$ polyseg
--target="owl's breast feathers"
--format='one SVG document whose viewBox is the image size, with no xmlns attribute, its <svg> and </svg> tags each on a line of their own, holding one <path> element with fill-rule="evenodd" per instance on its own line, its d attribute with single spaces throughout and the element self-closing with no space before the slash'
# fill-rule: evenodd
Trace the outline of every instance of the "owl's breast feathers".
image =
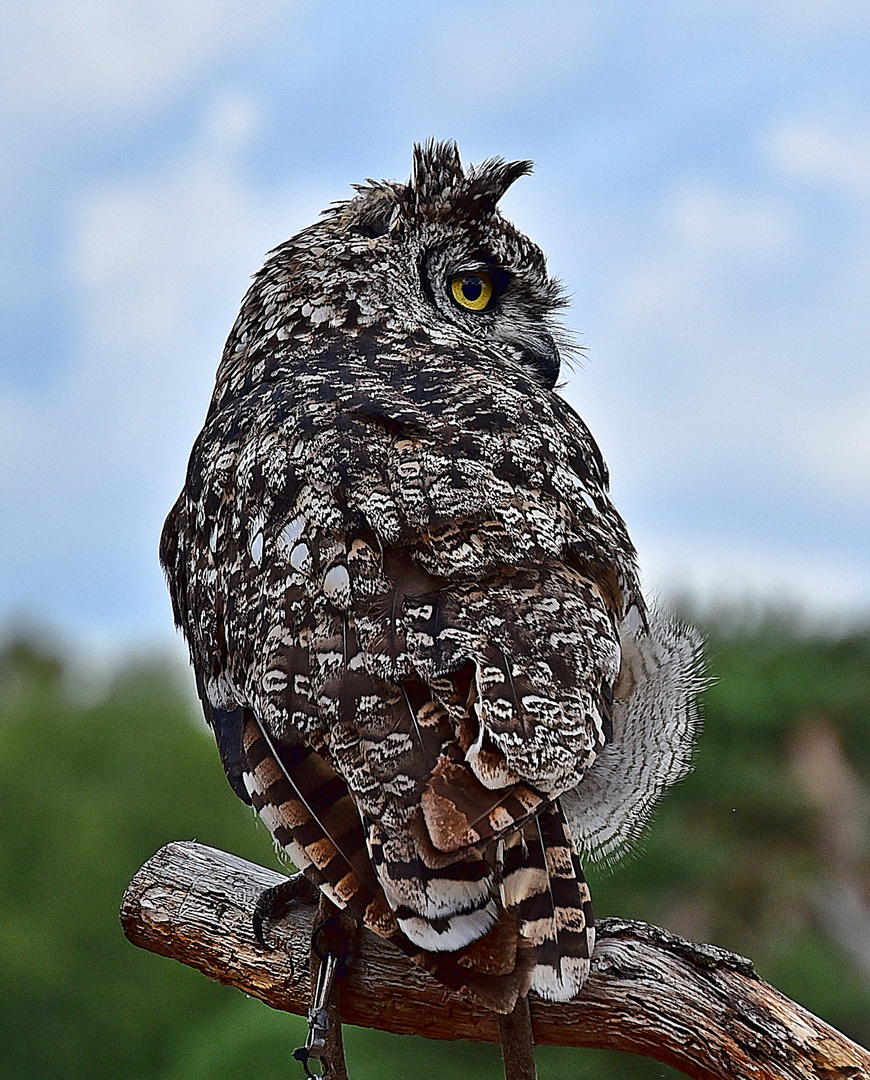
<svg viewBox="0 0 870 1080">
<path fill-rule="evenodd" d="M 630 607 L 643 613 L 631 544 L 607 496 L 606 470 L 587 428 L 565 403 L 520 372 L 429 343 L 373 353 L 342 337 L 299 363 L 276 354 L 262 380 L 224 394 L 193 450 L 184 491 L 166 523 L 161 549 L 178 621 L 188 640 L 204 707 L 234 789 L 249 798 L 290 856 L 329 896 L 431 969 L 446 984 L 502 1011 L 530 987 L 557 999 L 574 995 L 588 971 L 593 934 L 588 892 L 560 806 L 611 738 L 622 620 Z"/>
</svg>

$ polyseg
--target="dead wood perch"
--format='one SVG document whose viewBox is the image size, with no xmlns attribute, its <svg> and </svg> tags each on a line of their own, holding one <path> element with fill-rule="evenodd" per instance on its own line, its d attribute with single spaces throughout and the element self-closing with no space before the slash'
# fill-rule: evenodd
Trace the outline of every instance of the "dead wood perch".
<svg viewBox="0 0 870 1080">
<path fill-rule="evenodd" d="M 592 974 L 580 1000 L 563 1005 L 532 999 L 531 1012 L 535 1043 L 620 1050 L 655 1058 L 699 1080 L 865 1080 L 870 1077 L 870 1054 L 757 977 L 749 961 L 712 946 L 692 944 L 651 925 L 610 918 L 601 921 Z M 278 1009 L 305 1016 L 309 997 L 309 944 L 315 906 L 301 905 L 273 931 L 277 950 L 263 951 L 253 938 L 251 917 L 258 892 L 281 879 L 277 873 L 198 843 L 179 842 L 165 846 L 139 871 L 124 896 L 121 915 L 125 935 L 136 945 L 194 966 L 213 979 L 235 986 Z M 351 972 L 341 985 L 340 1012 L 344 1023 L 433 1038 L 499 1041 L 496 1016 L 459 1000 L 376 936 L 364 931 L 356 937 Z"/>
</svg>

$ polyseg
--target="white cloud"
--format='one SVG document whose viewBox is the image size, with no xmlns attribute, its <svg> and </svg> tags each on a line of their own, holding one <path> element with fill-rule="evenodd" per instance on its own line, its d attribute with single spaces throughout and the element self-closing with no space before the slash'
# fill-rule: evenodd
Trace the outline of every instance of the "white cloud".
<svg viewBox="0 0 870 1080">
<path fill-rule="evenodd" d="M 231 48 L 242 49 L 265 32 L 274 32 L 289 9 L 298 6 L 278 0 L 190 0 L 184 3 L 167 0 L 46 0 L 40 3 L 9 3 L 0 19 L 0 38 L 6 45 L 0 52 L 0 101 L 9 109 L 39 116 L 41 120 L 91 112 L 115 115 L 168 100 L 197 74 Z"/>
<path fill-rule="evenodd" d="M 769 154 L 777 166 L 788 174 L 802 179 L 821 182 L 833 187 L 843 189 L 864 204 L 865 211 L 870 209 L 870 131 L 846 131 L 827 123 L 797 120 L 785 123 L 772 132 L 768 141 Z"/>
<path fill-rule="evenodd" d="M 761 198 L 707 183 L 681 181 L 663 199 L 660 212 L 659 239 L 655 252 L 626 271 L 614 297 L 614 305 L 631 319 L 646 321 L 678 316 L 682 322 L 687 312 L 709 311 L 724 300 L 720 285 L 710 288 L 735 266 L 744 271 L 754 265 L 784 258 L 794 235 L 795 225 L 787 206 L 770 198 Z"/>
<path fill-rule="evenodd" d="M 687 256 L 694 252 L 707 259 L 715 255 L 752 259 L 783 255 L 793 234 L 794 224 L 786 208 L 770 199 L 753 198 L 706 183 L 694 182 L 686 185 L 672 195 L 669 209 L 670 225 L 676 243 L 682 246 Z"/>
<path fill-rule="evenodd" d="M 618 259 L 603 258 L 609 274 L 600 289 L 605 297 L 590 366 L 569 388 L 569 394 L 602 442 L 610 460 L 617 496 L 640 549 L 649 584 L 667 593 L 691 592 L 712 603 L 752 596 L 774 604 L 789 598 L 818 613 L 870 611 L 870 564 L 854 538 L 867 511 L 870 486 L 870 380 L 866 294 L 870 285 L 870 250 L 865 233 L 864 136 L 843 139 L 817 126 L 795 124 L 774 133 L 762 146 L 777 148 L 774 183 L 722 184 L 676 179 L 657 205 L 647 205 Z M 817 234 L 797 178 L 837 185 L 846 196 L 840 233 Z M 698 493 L 694 512 L 687 492 Z"/>
<path fill-rule="evenodd" d="M 783 175 L 811 187 L 822 186 L 839 195 L 848 226 L 837 239 L 839 257 L 832 267 L 827 261 L 818 279 L 816 324 L 825 329 L 814 344 L 819 353 L 815 396 L 807 402 L 791 431 L 790 451 L 815 490 L 848 505 L 866 507 L 870 499 L 870 318 L 867 301 L 870 290 L 870 129 L 845 126 L 831 119 L 792 119 L 776 127 L 765 142 L 769 159 Z M 851 376 L 836 378 L 838 370 Z"/>
<path fill-rule="evenodd" d="M 818 49 L 820 41 L 854 33 L 870 26 L 870 11 L 865 0 L 747 0 L 734 0 L 725 6 L 718 0 L 672 0 L 667 6 L 672 18 L 681 22 L 684 28 L 697 22 L 728 28 L 737 25 L 754 46 L 775 55 L 788 55 L 785 47 L 796 42 Z"/>
<path fill-rule="evenodd" d="M 698 468 L 699 461 L 733 456 L 769 440 L 778 423 L 786 421 L 790 352 L 778 332 L 754 306 L 755 296 L 746 295 L 743 282 L 754 274 L 766 284 L 789 258 L 796 228 L 792 212 L 780 201 L 706 183 L 679 181 L 661 201 L 647 230 L 645 249 L 637 246 L 630 257 L 612 265 L 596 354 L 619 389 L 619 444 L 624 452 L 644 460 L 647 481 L 652 469 L 678 475 Z M 784 411 L 771 416 L 770 401 L 777 400 Z"/>
<path fill-rule="evenodd" d="M 807 32 L 816 34 L 823 29 L 847 32 L 870 26 L 870 12 L 865 0 L 774 0 L 773 8 L 785 22 L 805 28 Z M 751 7 L 758 8 L 757 3 L 750 3 Z"/>
<path fill-rule="evenodd" d="M 543 6 L 516 1 L 499 6 L 496 18 L 490 8 L 460 2 L 433 6 L 421 43 L 423 59 L 413 50 L 415 67 L 412 75 L 416 91 L 413 102 L 416 115 L 431 113 L 462 121 L 474 121 L 497 109 L 500 114 L 509 103 L 550 95 L 558 83 L 566 78 L 575 79 L 596 57 L 604 30 L 614 17 L 599 5 L 578 4 L 572 0 L 556 0 Z"/>
</svg>

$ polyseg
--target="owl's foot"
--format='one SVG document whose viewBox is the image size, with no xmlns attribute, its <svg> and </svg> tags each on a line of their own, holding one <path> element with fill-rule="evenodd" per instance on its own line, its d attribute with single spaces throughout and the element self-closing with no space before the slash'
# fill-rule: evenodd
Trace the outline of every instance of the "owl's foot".
<svg viewBox="0 0 870 1080">
<path fill-rule="evenodd" d="M 263 948 L 273 948 L 265 939 L 265 923 L 271 921 L 281 921 L 296 904 L 316 904 L 320 895 L 319 890 L 300 871 L 290 877 L 263 891 L 257 899 L 252 919 L 254 936 Z"/>
</svg>

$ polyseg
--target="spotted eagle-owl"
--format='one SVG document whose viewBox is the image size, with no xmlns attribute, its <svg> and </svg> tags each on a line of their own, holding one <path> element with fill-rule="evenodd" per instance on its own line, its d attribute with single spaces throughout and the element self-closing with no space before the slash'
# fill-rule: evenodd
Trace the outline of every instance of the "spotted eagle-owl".
<svg viewBox="0 0 870 1080">
<path fill-rule="evenodd" d="M 530 989 L 553 1000 L 574 997 L 587 978 L 594 941 L 592 909 L 578 854 L 610 855 L 637 831 L 655 800 L 687 767 L 694 717 L 698 644 L 694 634 L 648 609 L 640 593 L 634 548 L 608 496 L 608 470 L 585 424 L 554 390 L 567 337 L 556 317 L 564 302 L 541 251 L 500 214 L 496 203 L 531 163 L 493 160 L 465 171 L 453 143 L 416 146 L 410 182 L 370 182 L 272 253 L 252 283 L 224 351 L 207 419 L 190 456 L 185 486 L 165 525 L 160 549 L 178 622 L 189 646 L 202 704 L 233 789 L 254 806 L 280 846 L 331 901 L 420 962 L 449 988 L 503 1013 Z"/>
</svg>

